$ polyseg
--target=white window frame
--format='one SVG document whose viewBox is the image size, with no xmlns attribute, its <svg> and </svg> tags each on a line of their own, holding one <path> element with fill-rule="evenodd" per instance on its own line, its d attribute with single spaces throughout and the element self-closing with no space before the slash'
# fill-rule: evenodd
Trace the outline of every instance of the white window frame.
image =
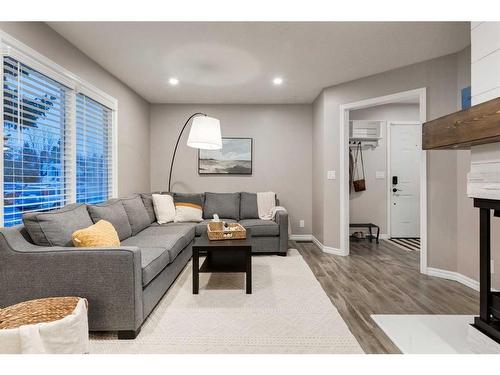
<svg viewBox="0 0 500 375">
<path fill-rule="evenodd" d="M 72 110 L 70 114 L 71 117 L 69 123 L 71 136 L 66 140 L 69 144 L 72 156 L 71 160 L 72 166 L 69 178 L 70 188 L 70 198 L 68 203 L 72 203 L 76 202 L 76 94 L 81 93 L 112 110 L 112 149 L 111 153 L 112 157 L 111 185 L 112 198 L 117 198 L 118 192 L 118 100 L 41 54 L 32 48 L 19 41 L 0 29 L 0 39 L 1 59 L 0 76 L 3 82 L 3 60 L 5 56 L 9 56 L 70 88 L 71 102 Z M 2 171 L 0 174 L 0 192 L 2 199 L 0 199 L 0 227 L 3 227 L 4 221 L 4 203 L 3 199 L 4 179 L 3 166 L 4 168 L 3 149 L 0 153 L 0 164 Z M 0 126 L 0 137 L 3 143 L 3 122 L 4 118 L 3 113 L 3 86 L 0 92 L 0 118 L 2 122 L 2 126 Z"/>
</svg>

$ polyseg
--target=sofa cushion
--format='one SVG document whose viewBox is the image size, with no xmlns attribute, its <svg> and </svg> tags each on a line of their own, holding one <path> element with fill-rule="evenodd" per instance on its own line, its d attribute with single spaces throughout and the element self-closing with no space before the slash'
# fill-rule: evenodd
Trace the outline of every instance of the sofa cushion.
<svg viewBox="0 0 500 375">
<path fill-rule="evenodd" d="M 195 235 L 197 236 L 201 236 L 202 234 L 203 233 L 207 231 L 207 225 L 211 220 L 212 219 L 207 219 L 199 223 L 196 223 L 195 231 Z M 230 219 L 221 218 L 221 220 L 230 223 L 236 223 L 236 220 Z"/>
<path fill-rule="evenodd" d="M 152 193 L 140 193 L 141 198 L 148 214 L 150 222 L 150 224 L 155 222 L 156 220 L 153 203 L 152 197 Z"/>
<path fill-rule="evenodd" d="M 151 282 L 170 262 L 170 254 L 165 247 L 141 247 L 141 257 L 142 279 L 142 285 L 145 286 Z"/>
<path fill-rule="evenodd" d="M 165 235 L 170 235 L 180 233 L 185 233 L 187 243 L 193 240 L 195 235 L 195 227 L 197 223 L 192 222 L 188 223 L 170 223 L 159 225 L 152 225 L 139 233 L 136 237 L 152 236 Z"/>
<path fill-rule="evenodd" d="M 240 202 L 240 193 L 211 193 L 207 192 L 205 195 L 205 202 L 203 211 L 203 215 L 204 219 L 212 219 L 214 214 L 217 214 L 221 218 L 226 218 L 230 219 L 239 220 Z"/>
<path fill-rule="evenodd" d="M 194 237 L 195 230 L 193 225 L 177 225 L 168 224 L 147 228 L 136 236 L 128 238 L 128 239 L 122 242 L 122 246 L 136 246 L 140 248 L 145 247 L 161 247 L 166 249 L 170 255 L 170 262 L 173 262 L 174 260 L 185 247 L 190 244 Z"/>
<path fill-rule="evenodd" d="M 242 192 L 240 195 L 240 220 L 247 219 L 259 219 L 257 200 L 257 194 L 255 193 Z"/>
<path fill-rule="evenodd" d="M 176 201 L 176 197 L 178 199 L 190 201 L 196 201 L 201 200 L 201 204 L 203 207 L 205 200 L 205 193 L 179 193 L 175 192 L 177 193 L 173 193 L 174 198 L 174 202 Z"/>
<path fill-rule="evenodd" d="M 279 226 L 276 222 L 271 220 L 251 219 L 240 220 L 239 223 L 246 228 L 251 228 L 251 233 L 253 237 L 277 236 L 279 235 Z"/>
<path fill-rule="evenodd" d="M 148 284 L 166 267 L 175 260 L 180 253 L 192 240 L 194 236 L 194 228 L 187 228 L 183 231 L 178 230 L 173 234 L 142 235 L 131 237 L 122 242 L 122 246 L 138 246 L 141 250 L 142 278 L 142 285 L 144 286 Z M 188 232 L 191 230 L 191 234 Z"/>
<path fill-rule="evenodd" d="M 149 215 L 145 207 L 141 197 L 138 195 L 134 195 L 129 197 L 120 199 L 121 200 L 129 221 L 132 233 L 132 235 L 135 235 L 141 231 L 146 228 L 151 224 Z"/>
<path fill-rule="evenodd" d="M 81 204 L 70 204 L 60 209 L 47 212 L 36 212 L 24 214 L 22 218 L 24 225 L 34 244 L 42 246 L 73 246 L 72 239 L 72 234 L 76 231 L 91 226 L 93 223 L 85 205 Z"/>
<path fill-rule="evenodd" d="M 127 214 L 121 201 L 116 199 L 113 199 L 103 203 L 95 205 L 88 205 L 87 208 L 91 217 L 93 222 L 96 223 L 100 220 L 105 220 L 110 222 L 116 230 L 121 242 L 131 236 L 132 231 Z"/>
</svg>

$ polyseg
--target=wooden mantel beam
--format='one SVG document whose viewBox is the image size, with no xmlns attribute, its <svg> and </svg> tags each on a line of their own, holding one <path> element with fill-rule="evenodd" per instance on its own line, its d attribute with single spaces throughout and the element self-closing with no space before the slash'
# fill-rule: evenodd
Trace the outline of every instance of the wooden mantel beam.
<svg viewBox="0 0 500 375">
<path fill-rule="evenodd" d="M 439 149 L 468 149 L 472 146 L 490 143 L 500 142 L 500 96 L 498 98 L 473 106 L 465 110 L 456 112 L 425 123 L 423 125 L 422 145 L 424 150 Z"/>
</svg>

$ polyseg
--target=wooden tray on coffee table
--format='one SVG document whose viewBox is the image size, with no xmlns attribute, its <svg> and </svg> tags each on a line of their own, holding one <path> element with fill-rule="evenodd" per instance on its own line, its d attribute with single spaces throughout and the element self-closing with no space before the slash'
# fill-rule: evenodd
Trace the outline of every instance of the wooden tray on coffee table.
<svg viewBox="0 0 500 375">
<path fill-rule="evenodd" d="M 246 230 L 241 224 L 235 223 L 228 223 L 229 230 L 225 229 L 223 225 L 223 222 L 219 221 L 220 222 L 209 222 L 207 225 L 207 235 L 210 240 L 215 241 L 237 239 L 246 239 Z"/>
</svg>

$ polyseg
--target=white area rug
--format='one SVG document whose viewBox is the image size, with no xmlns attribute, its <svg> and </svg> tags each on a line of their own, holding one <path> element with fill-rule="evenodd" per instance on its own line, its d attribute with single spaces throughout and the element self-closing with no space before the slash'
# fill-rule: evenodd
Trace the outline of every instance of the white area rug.
<svg viewBox="0 0 500 375">
<path fill-rule="evenodd" d="M 200 274 L 200 294 L 192 295 L 191 267 L 190 263 L 146 321 L 139 336 L 134 340 L 118 340 L 112 335 L 92 335 L 90 353 L 97 353 L 364 353 L 358 343 L 297 250 L 290 249 L 287 257 L 273 256 L 256 256 L 252 258 L 253 294 L 247 295 L 244 290 L 244 274 Z"/>
<path fill-rule="evenodd" d="M 470 315 L 370 315 L 373 319 L 401 351 L 406 354 L 500 354 L 500 345 L 470 325 L 475 318 Z"/>
</svg>

